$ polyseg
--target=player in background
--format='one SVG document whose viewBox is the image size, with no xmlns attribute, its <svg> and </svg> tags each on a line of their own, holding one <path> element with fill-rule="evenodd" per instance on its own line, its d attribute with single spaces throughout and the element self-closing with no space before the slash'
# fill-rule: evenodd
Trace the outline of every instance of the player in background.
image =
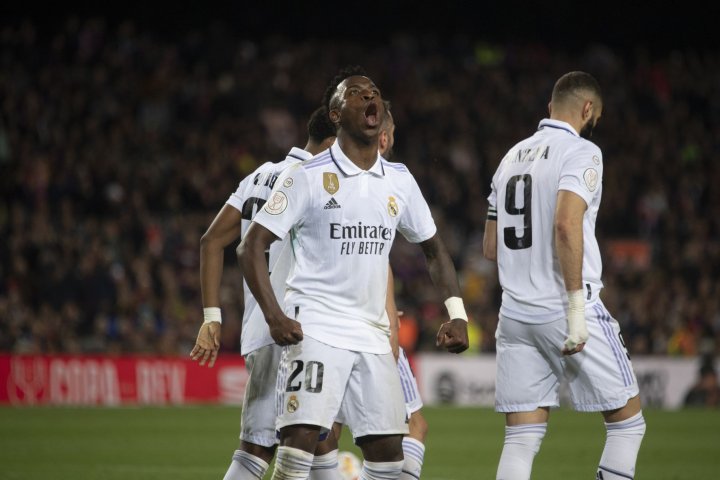
<svg viewBox="0 0 720 480">
<path fill-rule="evenodd" d="M 328 151 L 283 172 L 263 209 L 256 215 L 239 247 L 244 276 L 263 312 L 275 342 L 286 347 L 278 378 L 280 442 L 273 479 L 305 479 L 310 471 L 313 454 L 320 432 L 330 430 L 337 415 L 342 414 L 364 456 L 361 479 L 399 479 L 403 464 L 402 439 L 407 430 L 402 392 L 396 363 L 390 348 L 386 302 L 389 252 L 397 228 L 409 241 L 421 244 L 432 279 L 447 300 L 451 320 L 442 324 L 437 337 L 438 345 L 458 354 L 467 348 L 467 318 L 460 297 L 456 273 L 448 252 L 438 235 L 429 208 L 410 172 L 402 165 L 384 166 L 378 151 L 378 133 L 385 111 L 379 89 L 362 71 L 343 70 L 330 84 L 324 102 L 337 129 L 337 140 Z M 263 252 L 276 240 L 290 233 L 295 261 L 288 280 L 284 309 L 277 303 L 269 279 Z"/>
<path fill-rule="evenodd" d="M 328 148 L 335 139 L 335 126 L 330 122 L 325 107 L 320 107 L 313 112 L 308 123 L 308 141 L 304 149 L 293 148 L 283 161 L 276 163 L 266 162 L 241 181 L 237 190 L 231 195 L 201 239 L 201 263 L 200 272 L 205 321 L 200 328 L 196 343 L 190 355 L 202 365 L 214 366 L 220 345 L 221 319 L 219 294 L 225 248 L 244 234 L 253 217 L 266 201 L 280 173 L 289 166 L 303 161 Z M 244 283 L 243 301 L 244 307 L 241 337 L 241 352 L 245 359 L 249 375 L 242 411 L 239 449 L 234 452 L 233 458 L 224 480 L 261 479 L 276 451 L 276 393 L 275 386 L 281 350 L 273 341 L 260 310 L 248 287 Z M 274 242 L 266 254 L 272 283 L 278 297 L 282 298 L 291 260 L 289 241 Z M 315 476 L 317 480 L 339 478 L 337 471 L 337 445 L 322 443 L 321 453 L 315 460 L 320 476 Z"/>
<path fill-rule="evenodd" d="M 392 270 L 390 267 L 386 308 L 390 322 L 391 335 L 390 340 L 397 363 L 407 412 L 409 416 L 409 432 L 403 439 L 403 445 L 404 463 L 400 480 L 411 480 L 420 478 L 425 450 L 424 442 L 428 431 L 428 425 L 420 410 L 423 405 L 415 378 L 404 350 L 398 345 L 399 318 L 401 314 L 396 307 L 393 290 L 394 284 Z M 390 101 L 385 101 L 386 116 L 381 126 L 378 141 L 378 151 L 384 160 L 392 160 L 393 152 L 395 124 L 391 111 Z M 342 422 L 336 422 L 333 426 L 333 434 L 339 440 L 342 429 Z M 384 163 L 389 166 L 389 162 Z"/>
<path fill-rule="evenodd" d="M 550 409 L 559 405 L 559 385 L 562 380 L 568 381 L 573 407 L 579 411 L 603 412 L 607 433 L 605 446 L 597 470 L 597 480 L 632 479 L 635 474 L 636 459 L 646 428 L 642 412 L 637 381 L 616 320 L 611 317 L 600 298 L 602 262 L 595 234 L 596 218 L 601 201 L 603 164 L 601 150 L 588 140 L 602 113 L 603 103 L 599 84 L 590 74 L 570 71 L 555 82 L 549 107 L 550 117 L 540 121 L 537 132 L 509 150 L 493 176 L 483 248 L 486 257 L 497 261 L 503 294 L 497 331 L 497 363 L 496 410 L 506 414 L 505 441 L 497 472 L 497 480 L 518 480 L 530 478 L 533 460 L 545 435 Z"/>
</svg>

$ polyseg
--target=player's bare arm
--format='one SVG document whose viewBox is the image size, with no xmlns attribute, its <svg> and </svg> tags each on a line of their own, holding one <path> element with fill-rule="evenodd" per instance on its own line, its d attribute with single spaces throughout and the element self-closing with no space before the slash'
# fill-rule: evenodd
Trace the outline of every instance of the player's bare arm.
<svg viewBox="0 0 720 480">
<path fill-rule="evenodd" d="M 251 291 L 255 297 L 264 315 L 272 337 L 278 345 L 284 345 L 297 344 L 303 339 L 303 335 L 300 323 L 286 316 L 278 303 L 271 285 L 265 252 L 273 241 L 278 239 L 271 231 L 256 222 L 252 222 L 238 248 L 238 255 L 243 275 Z"/>
<path fill-rule="evenodd" d="M 220 303 L 220 296 L 219 292 L 223 268 L 224 249 L 241 236 L 241 213 L 235 208 L 226 204 L 219 212 L 206 232 L 202 237 L 200 243 L 200 280 L 203 306 L 206 318 L 199 331 L 195 345 L 190 354 L 191 358 L 203 366 L 207 363 L 210 368 L 214 366 L 220 346 L 221 328 L 221 319 L 219 311 Z"/>
<path fill-rule="evenodd" d="M 555 239 L 555 246 L 569 299 L 568 322 L 568 334 L 563 351 L 566 356 L 581 352 L 588 338 L 588 333 L 584 316 L 584 305 L 582 284 L 583 244 L 583 219 L 587 206 L 584 200 L 578 195 L 569 191 L 561 190 L 558 194 L 554 223 Z"/>
<path fill-rule="evenodd" d="M 446 247 L 440 237 L 437 234 L 420 244 L 425 255 L 430 275 L 434 284 L 440 291 L 443 298 L 447 299 L 446 303 L 450 316 L 450 320 L 442 324 L 438 332 L 436 344 L 453 353 L 459 353 L 467 349 L 469 345 L 467 330 L 467 316 L 464 311 L 460 297 L 460 290 L 454 265 Z"/>
<path fill-rule="evenodd" d="M 486 221 L 483 239 L 483 254 L 485 258 L 491 261 L 497 261 L 497 221 L 488 219 Z"/>
</svg>

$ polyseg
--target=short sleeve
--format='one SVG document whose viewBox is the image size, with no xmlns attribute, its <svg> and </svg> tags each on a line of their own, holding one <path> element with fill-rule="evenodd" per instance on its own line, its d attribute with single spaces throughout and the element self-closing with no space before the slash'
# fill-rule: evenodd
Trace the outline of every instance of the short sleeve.
<svg viewBox="0 0 720 480">
<path fill-rule="evenodd" d="M 279 238 L 284 238 L 291 229 L 304 218 L 306 208 L 310 201 L 310 192 L 306 174 L 302 166 L 298 164 L 288 168 L 279 176 L 271 193 L 263 208 L 259 211 L 253 220 L 268 229 Z"/>
<path fill-rule="evenodd" d="M 558 190 L 565 190 L 570 191 L 580 196 L 589 205 L 592 200 L 601 190 L 603 167 L 601 150 L 589 142 L 585 146 L 575 151 L 568 154 L 568 158 L 561 167 Z"/>
<path fill-rule="evenodd" d="M 495 179 L 491 183 L 491 194 L 487 197 L 488 203 L 488 209 L 487 220 L 497 221 L 497 191 L 495 185 Z"/>
<path fill-rule="evenodd" d="M 419 243 L 429 239 L 436 234 L 437 229 L 429 207 L 416 181 L 412 175 L 409 175 L 410 181 L 410 190 L 407 205 L 401 217 L 397 227 L 401 234 L 411 243 Z"/>
<path fill-rule="evenodd" d="M 247 189 L 247 185 L 252 177 L 254 177 L 255 173 L 253 173 L 245 178 L 240 182 L 238 187 L 235 192 L 232 193 L 226 202 L 226 204 L 230 205 L 242 213 L 243 205 L 246 199 L 245 198 Z"/>
</svg>

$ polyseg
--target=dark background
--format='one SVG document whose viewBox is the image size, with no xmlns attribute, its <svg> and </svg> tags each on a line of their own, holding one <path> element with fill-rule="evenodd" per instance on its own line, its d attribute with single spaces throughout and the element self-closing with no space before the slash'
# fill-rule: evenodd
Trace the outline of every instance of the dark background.
<svg viewBox="0 0 720 480">
<path fill-rule="evenodd" d="M 17 2 L 3 8 L 2 22 L 9 24 L 31 18 L 36 25 L 51 25 L 70 15 L 85 17 L 101 16 L 111 24 L 132 18 L 141 28 L 150 28 L 160 34 L 177 35 L 192 29 L 211 26 L 229 29 L 241 37 L 257 37 L 280 35 L 303 39 L 348 37 L 371 45 L 386 42 L 388 33 L 400 31 L 420 35 L 454 36 L 463 35 L 498 43 L 539 42 L 572 52 L 593 43 L 601 43 L 613 47 L 642 47 L 658 52 L 691 46 L 700 49 L 713 49 L 720 45 L 718 26 L 720 7 L 717 2 L 684 2 L 527 1 L 512 0 L 488 2 L 445 1 L 433 2 L 390 1 L 386 2 L 249 1 L 171 2 L 56 2 L 47 6 L 37 2 Z"/>
</svg>

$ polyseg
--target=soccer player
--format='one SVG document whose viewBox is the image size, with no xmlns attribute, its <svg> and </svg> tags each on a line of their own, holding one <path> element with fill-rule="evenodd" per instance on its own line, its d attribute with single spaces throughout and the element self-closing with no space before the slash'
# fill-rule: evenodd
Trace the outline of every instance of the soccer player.
<svg viewBox="0 0 720 480">
<path fill-rule="evenodd" d="M 280 442 L 273 479 L 307 479 L 319 433 L 329 430 L 340 412 L 364 455 L 362 479 L 399 479 L 403 465 L 402 438 L 408 432 L 400 379 L 388 339 L 389 323 L 386 311 L 388 255 L 397 229 L 410 241 L 419 243 L 425 254 L 432 279 L 446 299 L 450 318 L 438 331 L 437 344 L 455 353 L 467 349 L 467 321 L 452 260 L 437 233 L 430 211 L 413 176 L 402 164 L 384 164 L 378 152 L 378 133 L 386 111 L 377 85 L 360 70 L 343 70 L 332 82 L 323 101 L 337 130 L 337 139 L 330 149 L 308 161 L 285 170 L 278 180 L 271 197 L 254 219 L 239 247 L 244 276 L 263 312 L 275 342 L 286 347 L 278 376 Z M 284 310 L 278 305 L 269 280 L 263 253 L 273 241 L 290 233 L 295 262 L 288 278 Z"/>
<path fill-rule="evenodd" d="M 605 446 L 597 470 L 597 479 L 633 479 L 637 456 L 645 430 L 637 381 L 616 320 L 609 314 L 600 298 L 602 264 L 594 230 L 602 192 L 603 163 L 601 150 L 588 140 L 602 113 L 603 104 L 599 84 L 590 74 L 576 71 L 562 75 L 555 84 L 549 105 L 550 118 L 542 119 L 536 133 L 512 147 L 501 162 L 492 180 L 488 214 L 483 246 L 485 257 L 497 261 L 503 293 L 497 332 L 497 365 L 496 410 L 506 414 L 505 441 L 497 472 L 497 480 L 529 479 L 533 460 L 545 435 L 550 409 L 559 405 L 559 382 L 567 379 L 574 408 L 579 411 L 599 411 L 603 413 L 607 433 Z"/>
<path fill-rule="evenodd" d="M 285 159 L 277 163 L 266 162 L 241 181 L 237 190 L 230 197 L 201 239 L 201 282 L 205 320 L 199 331 L 196 344 L 190 355 L 202 365 L 207 362 L 209 367 L 214 366 L 220 344 L 221 317 L 219 288 L 222 274 L 224 248 L 236 240 L 246 231 L 253 217 L 266 201 L 280 173 L 289 166 L 303 161 L 328 148 L 335 139 L 335 127 L 329 120 L 326 108 L 321 106 L 313 112 L 308 123 L 308 141 L 304 149 L 292 148 Z M 249 374 L 241 417 L 240 445 L 224 478 L 228 480 L 259 479 L 263 477 L 274 454 L 277 441 L 275 428 L 276 414 L 275 386 L 281 350 L 274 342 L 255 299 L 244 284 L 244 307 L 241 337 L 241 352 L 244 356 Z M 278 296 L 282 297 L 291 258 L 289 242 L 285 240 L 273 244 L 269 249 L 267 259 L 273 286 Z M 318 469 L 328 474 L 337 464 L 337 448 L 330 445 L 323 445 L 325 451 L 314 460 Z"/>
<path fill-rule="evenodd" d="M 392 270 L 388 269 L 389 276 L 386 309 L 390 321 L 391 337 L 391 345 L 396 359 L 401 382 L 406 409 L 409 416 L 408 426 L 410 431 L 403 439 L 403 445 L 404 463 L 402 469 L 401 480 L 411 480 L 420 478 L 424 458 L 425 448 L 424 443 L 428 429 L 427 423 L 421 412 L 423 404 L 415 378 L 404 350 L 398 344 L 399 314 L 397 310 L 392 289 L 394 284 Z M 386 116 L 381 126 L 378 138 L 378 149 L 384 163 L 388 166 L 392 165 L 386 161 L 392 159 L 393 152 L 395 124 L 391 111 L 389 101 L 384 101 Z M 342 422 L 338 422 L 333 427 L 333 434 L 337 442 L 340 437 L 342 429 Z"/>
</svg>

